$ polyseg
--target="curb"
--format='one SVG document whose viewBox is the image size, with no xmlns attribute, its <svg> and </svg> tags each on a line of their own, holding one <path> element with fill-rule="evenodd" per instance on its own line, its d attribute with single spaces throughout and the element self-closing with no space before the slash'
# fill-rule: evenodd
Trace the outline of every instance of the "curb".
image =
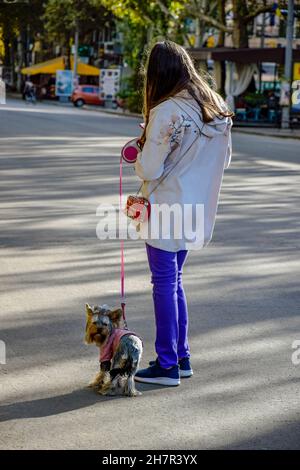
<svg viewBox="0 0 300 470">
<path fill-rule="evenodd" d="M 137 113 L 133 113 L 122 111 L 117 111 L 111 110 L 107 108 L 98 108 L 87 105 L 84 105 L 81 109 L 88 111 L 93 111 L 100 112 L 108 114 L 121 116 L 126 117 L 139 118 L 143 119 L 143 118 L 142 114 Z"/>
<path fill-rule="evenodd" d="M 124 111 L 116 111 L 112 109 L 108 108 L 104 108 L 100 106 L 85 105 L 81 108 L 77 108 L 70 102 L 64 103 L 54 100 L 44 100 L 40 101 L 37 101 L 37 104 L 44 104 L 63 107 L 68 108 L 74 108 L 79 110 L 100 112 L 108 114 L 122 116 L 138 118 L 143 118 L 142 114 L 136 113 L 132 113 Z M 22 100 L 22 98 L 19 94 L 9 93 L 6 96 L 11 98 L 16 99 Z"/>
<path fill-rule="evenodd" d="M 248 130 L 244 130 L 241 128 L 237 128 L 233 126 L 232 129 L 233 132 L 248 135 L 255 135 L 259 136 L 276 138 L 293 139 L 300 139 L 300 132 L 298 135 L 292 134 L 280 134 L 280 128 L 276 134 L 272 132 L 273 133 L 261 132 L 259 131 L 254 128 L 249 131 Z"/>
</svg>

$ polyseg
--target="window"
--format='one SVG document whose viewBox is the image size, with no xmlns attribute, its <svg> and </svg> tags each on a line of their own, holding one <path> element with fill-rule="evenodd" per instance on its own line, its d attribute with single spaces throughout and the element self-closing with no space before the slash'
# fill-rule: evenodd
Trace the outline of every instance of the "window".
<svg viewBox="0 0 300 470">
<path fill-rule="evenodd" d="M 86 93 L 93 93 L 95 92 L 93 87 L 83 87 L 83 92 Z"/>
</svg>

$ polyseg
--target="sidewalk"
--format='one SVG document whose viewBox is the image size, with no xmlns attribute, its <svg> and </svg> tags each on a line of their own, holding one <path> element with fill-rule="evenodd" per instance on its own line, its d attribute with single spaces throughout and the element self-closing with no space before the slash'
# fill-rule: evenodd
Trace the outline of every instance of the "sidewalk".
<svg viewBox="0 0 300 470">
<path fill-rule="evenodd" d="M 285 138 L 300 139 L 300 129 L 289 129 L 271 128 L 249 127 L 239 127 L 233 126 L 233 131 L 239 133 L 266 136 L 270 137 Z"/>
<path fill-rule="evenodd" d="M 240 127 L 237 125 L 233 125 L 233 132 L 238 133 L 280 138 L 287 138 L 300 139 L 300 129 L 282 129 L 275 127 Z M 110 114 L 113 114 L 121 116 L 138 118 L 143 119 L 142 114 L 126 111 L 121 108 L 115 109 L 106 108 L 99 106 L 89 105 L 85 105 L 81 108 L 75 108 L 85 111 L 92 111 Z M 58 101 L 47 100 L 43 100 L 42 103 L 45 104 L 60 106 L 65 107 L 73 107 L 74 105 L 70 102 L 66 103 L 62 103 Z M 20 94 L 16 93 L 10 93 L 6 95 L 8 98 L 21 99 Z"/>
</svg>

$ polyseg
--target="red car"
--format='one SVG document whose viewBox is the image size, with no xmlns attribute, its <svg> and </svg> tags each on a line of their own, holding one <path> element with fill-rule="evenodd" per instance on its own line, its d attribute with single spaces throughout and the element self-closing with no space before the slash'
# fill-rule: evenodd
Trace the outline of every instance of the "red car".
<svg viewBox="0 0 300 470">
<path fill-rule="evenodd" d="M 98 87 L 94 85 L 79 85 L 79 86 L 75 88 L 71 97 L 71 101 L 73 102 L 74 106 L 80 107 L 84 105 L 84 104 L 99 105 L 104 105 L 104 99 L 99 98 L 99 87 Z"/>
</svg>

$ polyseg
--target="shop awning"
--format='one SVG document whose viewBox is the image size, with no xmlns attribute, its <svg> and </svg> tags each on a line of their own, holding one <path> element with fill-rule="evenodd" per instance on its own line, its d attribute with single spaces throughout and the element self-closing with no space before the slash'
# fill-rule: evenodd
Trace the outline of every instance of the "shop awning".
<svg viewBox="0 0 300 470">
<path fill-rule="evenodd" d="M 100 69 L 94 66 L 93 66 L 79 62 L 77 64 L 77 74 L 81 75 L 98 76 L 99 76 Z M 71 67 L 73 70 L 73 57 L 71 57 Z"/>
<path fill-rule="evenodd" d="M 32 66 L 24 68 L 20 72 L 25 75 L 50 74 L 55 74 L 57 70 L 65 70 L 65 63 L 63 57 L 58 57 L 58 58 L 32 65 Z M 96 67 L 86 64 L 78 62 L 77 67 L 77 73 L 80 75 L 99 76 L 100 69 Z M 73 70 L 73 57 L 71 57 L 71 67 Z"/>
<path fill-rule="evenodd" d="M 57 70 L 64 70 L 65 67 L 63 57 L 58 57 L 58 58 L 32 65 L 32 66 L 24 68 L 20 72 L 25 75 L 48 74 L 55 74 Z"/>
<path fill-rule="evenodd" d="M 276 48 L 206 48 L 200 48 L 188 49 L 188 51 L 194 59 L 203 60 L 211 59 L 218 61 L 228 61 L 247 64 L 264 62 L 284 64 L 285 56 L 285 48 L 281 47 Z M 300 49 L 293 49 L 293 62 L 300 62 Z"/>
</svg>

